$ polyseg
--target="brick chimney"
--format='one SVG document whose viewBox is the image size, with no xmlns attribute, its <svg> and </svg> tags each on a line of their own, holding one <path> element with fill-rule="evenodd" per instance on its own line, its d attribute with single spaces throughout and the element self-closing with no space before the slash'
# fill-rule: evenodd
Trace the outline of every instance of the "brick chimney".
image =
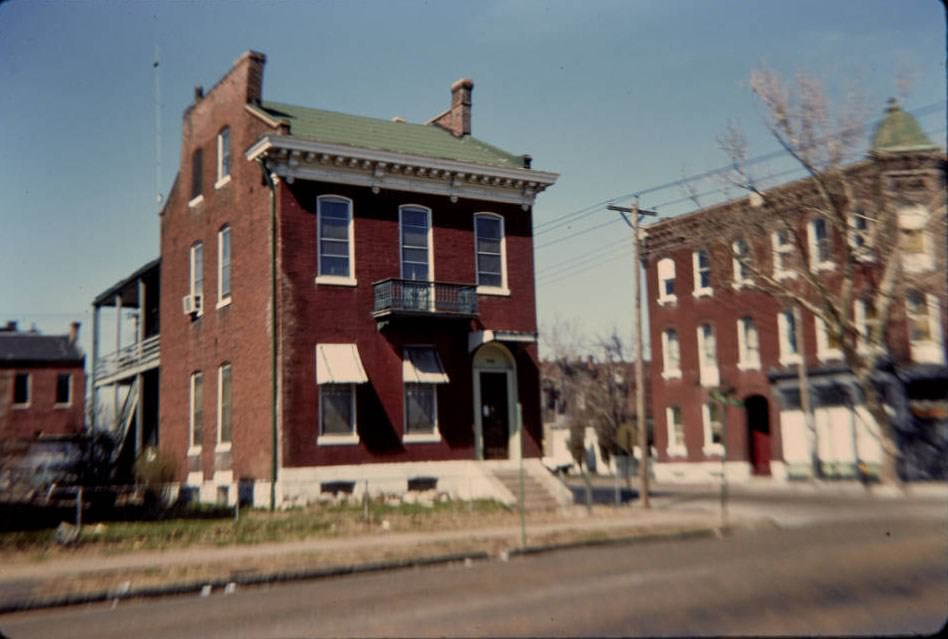
<svg viewBox="0 0 948 639">
<path fill-rule="evenodd" d="M 234 62 L 233 71 L 246 88 L 245 99 L 246 103 L 259 104 L 262 99 L 263 77 L 266 60 L 265 54 L 251 50 L 247 50 Z"/>
<path fill-rule="evenodd" d="M 80 326 L 80 322 L 73 321 L 70 325 L 70 329 L 68 334 L 69 344 L 75 344 L 78 339 Z"/>
<path fill-rule="evenodd" d="M 471 116 L 473 81 L 467 78 L 461 78 L 454 82 L 451 87 L 452 100 L 450 109 L 430 120 L 428 124 L 433 124 L 449 131 L 456 137 L 463 137 L 471 134 Z"/>
</svg>

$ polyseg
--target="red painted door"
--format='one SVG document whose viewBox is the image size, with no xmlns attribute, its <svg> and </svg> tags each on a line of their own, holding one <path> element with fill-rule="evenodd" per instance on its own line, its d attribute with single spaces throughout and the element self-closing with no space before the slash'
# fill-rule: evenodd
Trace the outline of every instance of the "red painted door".
<svg viewBox="0 0 948 639">
<path fill-rule="evenodd" d="M 770 475 L 770 467 L 771 447 L 769 430 L 766 432 L 756 428 L 751 430 L 751 450 L 753 469 L 754 475 Z"/>
</svg>

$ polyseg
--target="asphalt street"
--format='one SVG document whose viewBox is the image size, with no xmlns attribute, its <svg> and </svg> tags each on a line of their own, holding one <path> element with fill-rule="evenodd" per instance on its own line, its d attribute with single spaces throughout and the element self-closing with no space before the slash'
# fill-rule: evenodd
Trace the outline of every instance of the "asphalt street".
<svg viewBox="0 0 948 639">
<path fill-rule="evenodd" d="M 931 634 L 942 628 L 948 615 L 948 542 L 944 504 L 937 501 L 787 497 L 737 498 L 732 507 L 782 511 L 790 525 L 741 531 L 724 537 L 593 547 L 499 560 L 347 577 L 217 594 L 54 610 L 0 616 L 0 631 L 11 639 L 209 637 L 410 636 L 578 636 L 697 635 Z M 708 493 L 684 501 L 692 505 L 714 499 Z M 676 507 L 669 497 L 656 500 L 656 507 Z"/>
</svg>

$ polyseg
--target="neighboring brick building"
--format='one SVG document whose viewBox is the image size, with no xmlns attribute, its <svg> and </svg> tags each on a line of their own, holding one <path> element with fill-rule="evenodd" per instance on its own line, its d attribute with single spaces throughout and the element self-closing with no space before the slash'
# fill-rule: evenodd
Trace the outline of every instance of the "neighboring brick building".
<svg viewBox="0 0 948 639">
<path fill-rule="evenodd" d="M 0 437 L 4 442 L 33 440 L 42 437 L 77 434 L 82 432 L 84 423 L 85 391 L 84 356 L 77 343 L 79 322 L 72 323 L 68 335 L 43 335 L 35 331 L 18 331 L 16 323 L 10 322 L 4 327 L 0 327 Z"/>
<path fill-rule="evenodd" d="M 262 92 L 264 55 L 247 51 L 211 90 L 195 89 L 195 101 L 184 113 L 180 169 L 161 215 L 160 287 L 159 445 L 179 459 L 179 480 L 204 500 L 303 503 L 333 489 L 403 493 L 411 480 L 459 495 L 506 495 L 499 473 L 522 452 L 539 481 L 546 481 L 538 460 L 542 446 L 531 209 L 536 195 L 555 182 L 557 175 L 531 169 L 529 156 L 513 155 L 471 137 L 471 80 L 460 80 L 451 87 L 451 108 L 422 125 L 342 114 L 266 101 Z M 122 305 L 124 281 L 97 298 L 96 305 Z M 522 441 L 516 427 L 519 405 L 524 429 Z M 148 369 L 159 362 L 157 349 Z"/>
<path fill-rule="evenodd" d="M 743 405 L 727 409 L 727 473 L 736 479 L 759 475 L 781 478 L 810 476 L 814 441 L 801 412 L 796 362 L 800 360 L 794 326 L 801 321 L 813 410 L 820 471 L 828 476 L 853 476 L 858 461 L 872 470 L 882 460 L 874 421 L 864 406 L 840 351 L 819 320 L 806 311 L 794 316 L 792 300 L 781 300 L 755 288 L 736 255 L 744 254 L 776 279 L 794 277 L 789 261 L 801 258 L 788 237 L 751 219 L 764 221 L 752 198 L 741 198 L 649 226 L 645 252 L 653 365 L 651 373 L 659 479 L 705 479 L 719 472 L 724 448 L 724 418 L 710 396 L 714 388 L 731 387 Z M 840 278 L 834 266 L 843 241 L 862 251 L 867 221 L 883 204 L 897 210 L 905 294 L 895 302 L 887 334 L 888 360 L 878 374 L 896 418 L 903 456 L 921 455 L 921 466 L 936 466 L 948 451 L 948 424 L 943 413 L 948 403 L 948 371 L 945 367 L 947 297 L 945 287 L 945 156 L 923 134 L 914 120 L 892 103 L 875 135 L 869 158 L 844 169 L 856 190 L 848 238 L 832 231 L 829 225 L 803 213 L 814 183 L 807 179 L 767 190 L 769 197 L 800 213 L 797 236 L 809 239 L 802 260 L 822 278 Z M 856 293 L 851 314 L 862 335 L 873 317 L 865 295 L 876 288 L 879 268 L 869 253 L 851 279 Z M 748 236 L 758 225 L 766 230 L 759 236 Z M 936 469 L 916 472 L 920 476 L 943 472 Z"/>
</svg>

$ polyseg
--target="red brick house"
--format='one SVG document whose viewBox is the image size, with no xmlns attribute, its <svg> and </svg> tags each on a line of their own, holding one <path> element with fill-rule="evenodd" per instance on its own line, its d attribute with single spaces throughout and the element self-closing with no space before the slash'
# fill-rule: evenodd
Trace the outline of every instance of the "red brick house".
<svg viewBox="0 0 948 639">
<path fill-rule="evenodd" d="M 206 500 L 243 500 L 261 504 L 305 503 L 330 490 L 403 493 L 415 479 L 456 495 L 510 495 L 492 469 L 504 470 L 522 452 L 539 481 L 547 481 L 539 461 L 542 447 L 531 209 L 536 195 L 554 183 L 558 175 L 531 169 L 529 156 L 512 155 L 471 136 L 471 80 L 460 80 L 451 87 L 451 107 L 425 124 L 375 119 L 272 102 L 263 98 L 264 55 L 247 51 L 211 90 L 195 90 L 195 102 L 185 110 L 179 173 L 161 215 L 160 308 L 161 321 L 159 443 L 179 460 L 179 480 Z"/>
<path fill-rule="evenodd" d="M 44 335 L 34 331 L 18 331 L 16 323 L 10 322 L 4 327 L 0 327 L 0 437 L 4 442 L 32 440 L 42 437 L 79 434 L 84 425 L 85 393 L 84 355 L 77 344 L 79 322 L 73 323 L 67 335 Z"/>
<path fill-rule="evenodd" d="M 866 222 L 883 202 L 873 195 L 876 184 L 887 184 L 886 205 L 896 209 L 905 295 L 895 302 L 887 335 L 888 369 L 878 376 L 889 380 L 886 400 L 896 415 L 901 447 L 908 450 L 919 437 L 934 460 L 947 443 L 948 424 L 920 419 L 931 402 L 948 407 L 948 371 L 945 367 L 947 296 L 945 285 L 945 153 L 930 143 L 910 116 L 892 104 L 875 135 L 868 159 L 845 168 L 857 189 L 849 236 L 840 236 L 821 220 L 800 213 L 796 236 L 809 239 L 802 255 L 776 227 L 758 236 L 749 236 L 755 209 L 753 198 L 737 199 L 648 226 L 645 253 L 652 360 L 651 381 L 658 479 L 707 479 L 720 471 L 726 437 L 728 476 L 739 479 L 752 476 L 807 477 L 814 471 L 813 449 L 824 476 L 854 476 L 858 464 L 877 468 L 881 458 L 875 423 L 864 406 L 839 349 L 821 321 L 806 310 L 795 315 L 792 303 L 756 289 L 737 256 L 746 255 L 775 279 L 796 277 L 789 260 L 806 260 L 807 266 L 825 278 L 840 278 L 834 266 L 843 242 L 859 249 L 866 236 Z M 874 289 L 879 267 L 868 255 L 854 277 L 853 319 L 862 335 L 873 316 L 865 294 Z M 768 189 L 768 194 L 800 211 L 814 185 L 808 179 Z M 812 395 L 815 436 L 805 426 L 796 371 L 802 349 Z M 729 386 L 742 405 L 727 408 L 726 435 L 724 415 L 712 397 L 713 389 Z M 804 344 L 797 345 L 796 322 L 802 324 Z"/>
</svg>

